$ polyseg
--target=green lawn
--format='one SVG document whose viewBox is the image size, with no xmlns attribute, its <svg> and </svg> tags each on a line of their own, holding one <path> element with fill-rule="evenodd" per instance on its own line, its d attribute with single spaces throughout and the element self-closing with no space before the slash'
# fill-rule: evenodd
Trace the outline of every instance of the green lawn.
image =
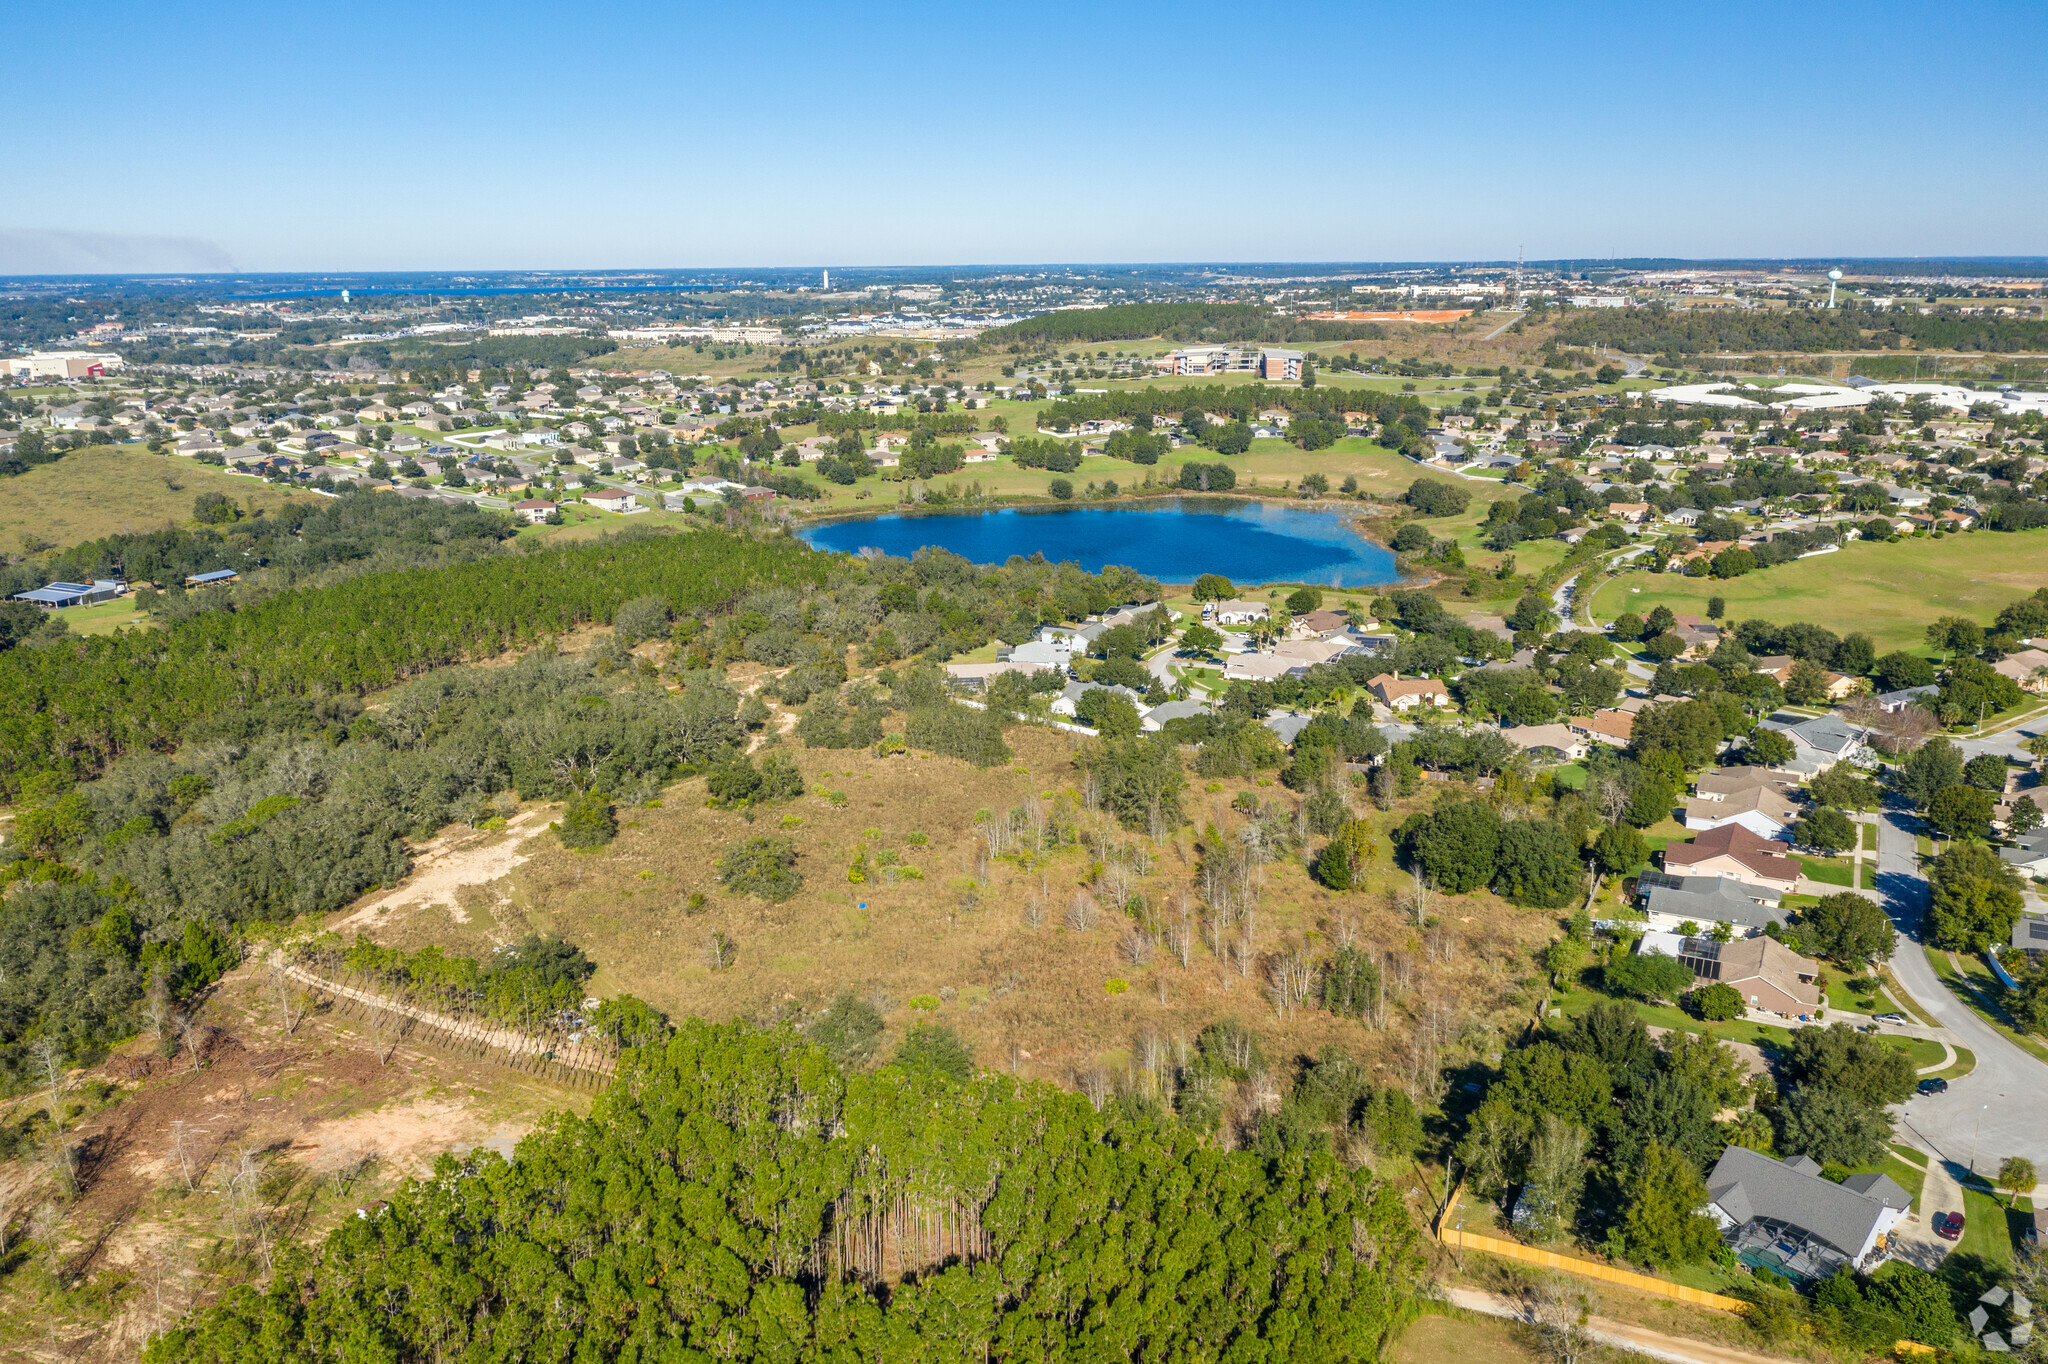
<svg viewBox="0 0 2048 1364">
<path fill-rule="evenodd" d="M 1832 1009 L 1872 1014 L 1886 1011 L 1883 1000 L 1877 989 L 1874 977 L 1863 974 L 1852 975 L 1836 963 L 1829 962 L 1824 970 L 1826 1006 Z M 1852 988 L 1851 981 L 1864 988 Z"/>
<path fill-rule="evenodd" d="M 1875 824 L 1861 824 L 1862 850 L 1874 852 L 1878 850 L 1878 834 Z"/>
<path fill-rule="evenodd" d="M 1852 886 L 1852 871 L 1849 862 L 1841 859 L 1798 856 L 1805 877 L 1815 882 L 1846 887 Z"/>
<path fill-rule="evenodd" d="M 1973 988 L 1970 974 L 1958 969 L 1947 953 L 1927 946 L 1924 950 L 1937 974 L 1955 997 L 2010 1040 L 2044 1062 L 2048 1062 L 2048 1047 L 2040 1039 L 2019 1033 L 2010 1025 L 2003 1012 L 1989 1005 L 1983 995 Z M 1987 969 L 1979 964 L 1978 971 L 1986 981 L 1992 980 Z"/>
<path fill-rule="evenodd" d="M 2013 1262 L 2013 1243 L 2004 1201 L 1982 1187 L 1967 1183 L 1963 1185 L 1965 1228 L 1958 1250 L 1977 1254 L 2002 1270 L 2009 1270 Z"/>
<path fill-rule="evenodd" d="M 1935 1078 L 1956 1079 L 1968 1074 L 1974 1070 L 1975 1060 L 1974 1053 L 1964 1047 L 1953 1047 L 1956 1059 L 1952 1064 L 1935 1074 Z"/>
<path fill-rule="evenodd" d="M 1861 864 L 1860 873 L 1860 889 L 1873 890 L 1878 889 L 1878 871 L 1874 861 L 1866 861 Z"/>
<path fill-rule="evenodd" d="M 1731 617 L 1821 623 L 1838 633 L 1861 632 L 1873 638 L 1879 651 L 1921 648 L 1925 624 L 1939 615 L 1956 614 L 1989 620 L 2001 607 L 2048 583 L 2048 529 L 2008 534 L 1984 531 L 1935 539 L 1911 539 L 1885 544 L 1853 542 L 1837 553 L 1797 561 L 1726 581 L 1633 571 L 1600 587 L 1592 603 L 1596 617 L 1605 622 L 1626 609 L 1643 615 L 1660 603 L 1682 614 L 1702 614 L 1708 597 L 1723 596 Z"/>
<path fill-rule="evenodd" d="M 87 606 L 62 609 L 51 613 L 66 622 L 71 633 L 85 636 L 110 634 L 124 626 L 148 623 L 148 618 L 138 610 L 132 596 Z"/>
</svg>

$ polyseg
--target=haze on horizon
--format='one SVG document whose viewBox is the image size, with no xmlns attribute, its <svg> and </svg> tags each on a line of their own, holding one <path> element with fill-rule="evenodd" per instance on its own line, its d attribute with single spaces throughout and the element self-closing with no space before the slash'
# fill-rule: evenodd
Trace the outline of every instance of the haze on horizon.
<svg viewBox="0 0 2048 1364">
<path fill-rule="evenodd" d="M 1534 258 L 2042 255 L 2048 103 L 2035 58 L 2048 44 L 2048 7 L 2022 4 L 1729 6 L 1662 11 L 1622 5 L 1480 5 L 1442 12 L 1313 3 L 1267 12 L 1215 5 L 1044 6 L 1029 17 L 901 2 L 870 11 L 790 2 L 742 8 L 628 3 L 588 17 L 530 4 L 415 7 L 378 2 L 333 14 L 236 4 L 105 11 L 18 9 L 0 29 L 17 58 L 0 98 L 12 142 L 10 193 L 0 200 L 0 273 L 726 267 L 954 262 L 1345 261 Z"/>
</svg>

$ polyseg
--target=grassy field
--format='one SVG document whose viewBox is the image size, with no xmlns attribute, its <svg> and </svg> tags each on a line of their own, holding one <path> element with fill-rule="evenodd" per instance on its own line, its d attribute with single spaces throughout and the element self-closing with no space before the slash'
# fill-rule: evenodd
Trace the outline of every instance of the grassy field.
<svg viewBox="0 0 2048 1364">
<path fill-rule="evenodd" d="M 153 455 L 141 446 L 87 448 L 0 482 L 0 550 L 29 553 L 33 547 L 67 547 L 116 533 L 148 531 L 191 521 L 194 501 L 201 492 L 221 492 L 245 508 L 275 509 L 293 495 L 259 479 L 229 474 L 186 457 Z"/>
<path fill-rule="evenodd" d="M 1922 647 L 1924 626 L 1939 615 L 1959 614 L 1987 624 L 2000 608 L 2048 584 L 2048 529 L 2008 534 L 1984 531 L 1939 539 L 1912 539 L 1886 544 L 1855 542 L 1836 553 L 1786 564 L 1727 581 L 1640 572 L 1622 574 L 1599 587 L 1591 608 L 1604 624 L 1626 609 L 1643 615 L 1664 603 L 1680 614 L 1702 614 L 1709 597 L 1723 596 L 1731 619 L 1764 618 L 1781 624 L 1802 620 L 1822 624 L 1838 633 L 1866 632 L 1881 650 Z"/>
<path fill-rule="evenodd" d="M 95 635 L 110 634 L 125 626 L 145 623 L 150 619 L 137 610 L 132 597 L 87 606 L 61 609 L 52 614 L 64 620 L 72 633 L 80 635 Z"/>
<path fill-rule="evenodd" d="M 1461 1360 L 1471 1364 L 1537 1364 L 1546 1357 L 1531 1347 L 1528 1328 L 1503 1319 L 1462 1313 L 1455 1315 L 1429 1311 L 1405 1326 L 1386 1353 L 1389 1364 L 1439 1364 L 1446 1360 Z"/>
<path fill-rule="evenodd" d="M 1267 1033 L 1272 1055 L 1316 1054 L 1329 1045 L 1393 1065 L 1404 1025 L 1383 1032 L 1313 1009 L 1276 1019 L 1261 982 L 1196 945 L 1186 968 L 1165 951 L 1130 950 L 1128 916 L 1104 903 L 1085 926 L 1068 923 L 1069 908 L 1096 903 L 1090 855 L 1074 846 L 1027 864 L 1000 858 L 980 881 L 974 827 L 977 809 L 1002 812 L 1031 798 L 1071 802 L 1080 779 L 1066 735 L 1022 726 L 1008 732 L 1015 763 L 983 772 L 950 759 L 805 749 L 793 741 L 781 747 L 805 772 L 805 796 L 749 815 L 706 807 L 702 777 L 669 787 L 660 808 L 620 810 L 620 838 L 598 854 L 571 853 L 542 831 L 519 847 L 524 861 L 478 885 L 413 904 L 401 887 L 384 914 L 368 908 L 357 921 L 382 942 L 480 952 L 530 931 L 561 931 L 600 963 L 591 993 L 633 992 L 674 1016 L 771 1018 L 817 1008 L 845 989 L 879 1000 L 893 1034 L 926 1016 L 958 1028 L 984 1064 L 1064 1082 L 1094 1067 L 1122 1077 L 1134 1039 L 1148 1027 L 1189 1040 L 1211 1020 L 1235 1014 Z M 1365 941 L 1412 954 L 1415 975 L 1410 1000 L 1457 999 L 1467 1015 L 1503 1032 L 1524 1025 L 1541 990 L 1532 955 L 1557 930 L 1553 916 L 1513 908 L 1487 894 L 1445 900 L 1438 913 L 1459 942 L 1450 959 L 1426 962 L 1393 897 L 1404 878 L 1392 868 L 1385 835 L 1409 810 L 1367 814 L 1382 835 L 1379 865 L 1366 891 L 1339 896 L 1311 882 L 1298 860 L 1270 863 L 1257 924 L 1260 953 L 1336 932 L 1346 918 Z M 713 874 L 720 848 L 765 833 L 794 839 L 805 884 L 797 897 L 776 905 L 726 893 Z M 1188 829 L 1154 847 L 1139 891 L 1171 921 L 1194 886 L 1197 858 Z M 1191 819 L 1232 827 L 1231 799 L 1254 784 L 1193 783 L 1185 800 Z M 716 931 L 738 941 L 735 964 L 714 974 L 705 962 L 706 937 Z M 848 869 L 863 848 L 871 864 L 916 868 L 854 883 Z M 699 914 L 687 911 L 695 892 L 709 898 Z M 1035 897 L 1044 910 L 1035 926 L 1026 910 Z"/>
</svg>

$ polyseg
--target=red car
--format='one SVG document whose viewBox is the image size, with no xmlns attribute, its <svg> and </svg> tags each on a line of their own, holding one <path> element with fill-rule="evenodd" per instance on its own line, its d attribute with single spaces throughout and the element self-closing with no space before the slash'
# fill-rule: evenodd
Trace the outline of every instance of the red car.
<svg viewBox="0 0 2048 1364">
<path fill-rule="evenodd" d="M 1932 1220 L 1933 1231 L 1941 1238 L 1952 1241 L 1959 1240 L 1964 1230 L 1966 1218 L 1960 1213 L 1936 1213 Z"/>
</svg>

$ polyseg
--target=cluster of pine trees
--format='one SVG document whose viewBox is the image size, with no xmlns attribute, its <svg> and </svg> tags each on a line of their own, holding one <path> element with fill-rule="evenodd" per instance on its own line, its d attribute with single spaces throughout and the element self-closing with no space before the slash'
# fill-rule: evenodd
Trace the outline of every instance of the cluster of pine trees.
<svg viewBox="0 0 2048 1364">
<path fill-rule="evenodd" d="M 375 1217 L 348 1220 L 315 1251 L 284 1254 L 269 1286 L 238 1288 L 150 1345 L 149 1364 L 273 1364 L 341 1358 L 725 1358 L 854 1361 L 914 1358 L 1374 1360 L 1423 1272 L 1418 1237 L 1397 1193 L 1313 1142 L 1226 1153 L 1153 1105 L 1121 1102 L 1099 1112 L 1084 1097 L 1000 1076 L 959 1082 L 931 1066 L 893 1065 L 851 1077 L 796 1032 L 690 1021 L 665 1043 L 628 1053 L 619 1077 L 586 1118 L 557 1114 L 525 1140 L 511 1163 L 488 1151 L 442 1159 L 431 1177 L 405 1185 Z"/>
</svg>

